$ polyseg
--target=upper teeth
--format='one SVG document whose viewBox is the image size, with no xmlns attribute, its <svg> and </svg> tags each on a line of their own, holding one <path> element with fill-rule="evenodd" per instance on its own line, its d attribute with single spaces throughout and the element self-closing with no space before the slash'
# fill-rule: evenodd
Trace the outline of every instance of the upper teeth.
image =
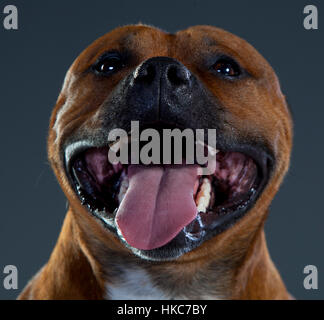
<svg viewBox="0 0 324 320">
<path fill-rule="evenodd" d="M 120 204 L 125 195 L 129 185 L 129 180 L 126 174 L 124 172 L 121 178 L 122 182 L 121 183 L 119 192 L 118 196 L 118 200 Z"/>
<path fill-rule="evenodd" d="M 209 153 L 213 156 L 215 156 L 219 151 L 219 150 L 214 148 L 210 146 L 207 146 L 208 150 Z"/>
<path fill-rule="evenodd" d="M 208 152 L 211 156 L 215 156 L 219 151 L 219 150 L 211 146 L 206 144 L 202 141 L 197 141 L 196 143 L 201 145 L 204 146 L 206 145 L 208 150 Z"/>
</svg>

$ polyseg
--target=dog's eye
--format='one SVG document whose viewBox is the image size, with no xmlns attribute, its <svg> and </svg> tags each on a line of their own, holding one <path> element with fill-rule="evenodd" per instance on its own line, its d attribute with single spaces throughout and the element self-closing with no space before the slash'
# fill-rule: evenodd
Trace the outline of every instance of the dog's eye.
<svg viewBox="0 0 324 320">
<path fill-rule="evenodd" d="M 123 65 L 121 57 L 118 53 L 109 53 L 111 54 L 107 54 L 100 58 L 98 62 L 94 65 L 94 70 L 100 74 L 107 75 L 109 75 L 119 70 L 123 67 Z"/>
<path fill-rule="evenodd" d="M 237 63 L 231 60 L 225 59 L 221 59 L 217 61 L 213 67 L 217 73 L 223 75 L 223 76 L 234 77 L 239 76 L 241 72 L 240 73 L 240 68 Z"/>
</svg>

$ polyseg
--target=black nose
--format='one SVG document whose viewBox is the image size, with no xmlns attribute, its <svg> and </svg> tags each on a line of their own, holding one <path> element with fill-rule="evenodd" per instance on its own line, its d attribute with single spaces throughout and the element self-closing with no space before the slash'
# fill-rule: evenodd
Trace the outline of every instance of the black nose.
<svg viewBox="0 0 324 320">
<path fill-rule="evenodd" d="M 144 83 L 148 85 L 153 84 L 157 82 L 162 86 L 166 86 L 170 88 L 176 89 L 177 87 L 186 86 L 190 87 L 192 80 L 192 75 L 190 71 L 182 64 L 176 60 L 168 57 L 155 57 L 149 59 L 140 65 L 137 69 L 134 77 L 136 82 L 140 82 Z"/>
<path fill-rule="evenodd" d="M 122 128 L 128 132 L 131 128 L 131 121 L 140 121 L 140 127 L 144 128 L 153 125 L 167 125 L 168 127 L 189 128 L 215 128 L 207 124 L 218 116 L 218 103 L 211 93 L 205 87 L 202 81 L 188 68 L 181 62 L 170 57 L 163 57 L 159 56 L 147 59 L 139 65 L 123 79 L 118 84 L 113 90 L 105 102 L 104 106 L 105 114 L 104 118 L 106 128 Z"/>
</svg>

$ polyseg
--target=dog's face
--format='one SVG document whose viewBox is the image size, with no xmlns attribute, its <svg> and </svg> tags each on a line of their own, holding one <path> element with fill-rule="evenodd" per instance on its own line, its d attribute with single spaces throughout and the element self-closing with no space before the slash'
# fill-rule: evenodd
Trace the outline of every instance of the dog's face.
<svg viewBox="0 0 324 320">
<path fill-rule="evenodd" d="M 77 58 L 68 72 L 51 119 L 48 144 L 49 158 L 60 184 L 68 198 L 72 211 L 85 226 L 99 234 L 103 242 L 115 242 L 124 250 L 129 251 L 145 259 L 170 260 L 189 252 L 199 255 L 221 247 L 224 238 L 248 239 L 262 225 L 268 207 L 288 167 L 292 132 L 290 115 L 276 76 L 272 69 L 256 50 L 243 40 L 227 32 L 213 27 L 196 26 L 172 35 L 148 26 L 137 25 L 119 28 L 98 39 Z M 120 128 L 129 133 L 133 120 L 139 121 L 141 131 L 146 128 L 217 129 L 217 143 L 216 170 L 211 176 L 198 176 L 190 165 L 169 166 L 157 165 L 114 165 L 108 161 L 108 134 L 113 129 Z"/>
</svg>

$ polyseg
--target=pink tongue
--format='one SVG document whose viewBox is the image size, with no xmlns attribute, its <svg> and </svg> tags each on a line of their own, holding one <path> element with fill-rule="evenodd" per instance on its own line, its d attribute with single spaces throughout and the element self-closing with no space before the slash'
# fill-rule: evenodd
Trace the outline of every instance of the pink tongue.
<svg viewBox="0 0 324 320">
<path fill-rule="evenodd" d="M 197 216 L 197 209 L 194 200 L 194 191 L 198 167 L 195 165 L 183 165 L 163 167 L 155 166 L 130 165 L 128 168 L 129 187 L 121 203 L 116 215 L 116 221 L 120 231 L 128 244 L 138 249 L 147 250 L 155 249 L 164 245 L 170 241 L 188 224 Z"/>
</svg>

